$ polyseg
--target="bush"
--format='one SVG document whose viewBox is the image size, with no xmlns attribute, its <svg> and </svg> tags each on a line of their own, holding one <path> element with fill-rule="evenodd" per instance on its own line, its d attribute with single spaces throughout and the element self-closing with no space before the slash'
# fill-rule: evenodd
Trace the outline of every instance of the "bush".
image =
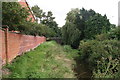
<svg viewBox="0 0 120 80">
<path fill-rule="evenodd" d="M 116 40 L 106 40 L 102 41 L 92 40 L 90 41 L 85 41 L 87 42 L 81 41 L 81 43 L 79 48 L 80 50 L 80 58 L 86 62 L 89 63 L 90 66 L 93 71 L 93 77 L 98 78 L 112 78 L 116 77 L 115 78 L 119 77 L 120 71 L 119 67 L 120 65 L 120 42 Z"/>
<path fill-rule="evenodd" d="M 109 35 L 106 33 L 102 33 L 104 34 L 96 35 L 95 39 L 96 37 L 96 40 L 100 41 L 107 40 L 109 39 Z"/>
<path fill-rule="evenodd" d="M 116 27 L 112 29 L 110 29 L 112 30 L 107 33 L 103 33 L 98 35 L 96 35 L 95 39 L 99 41 L 107 40 L 111 40 L 115 39 L 116 40 L 120 40 L 120 27 Z"/>
<path fill-rule="evenodd" d="M 110 39 L 115 39 L 120 40 L 120 27 L 117 27 L 113 29 L 108 33 Z"/>
<path fill-rule="evenodd" d="M 55 31 L 51 28 L 43 24 L 39 24 L 34 22 L 33 24 L 33 22 L 25 21 L 24 23 L 20 24 L 18 28 L 21 32 L 21 33 L 29 35 L 33 35 L 36 36 L 36 35 L 48 37 L 52 37 L 56 35 Z"/>
</svg>

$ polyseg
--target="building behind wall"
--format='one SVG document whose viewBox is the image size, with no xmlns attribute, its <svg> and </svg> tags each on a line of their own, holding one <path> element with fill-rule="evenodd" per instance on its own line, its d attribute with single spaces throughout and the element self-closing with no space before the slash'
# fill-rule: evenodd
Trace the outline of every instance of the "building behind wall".
<svg viewBox="0 0 120 80">
<path fill-rule="evenodd" d="M 27 1 L 25 0 L 18 0 L 19 4 L 23 7 L 27 8 L 28 9 L 30 14 L 27 19 L 28 20 L 32 20 L 30 21 L 35 22 L 35 17 L 31 10 Z"/>
</svg>

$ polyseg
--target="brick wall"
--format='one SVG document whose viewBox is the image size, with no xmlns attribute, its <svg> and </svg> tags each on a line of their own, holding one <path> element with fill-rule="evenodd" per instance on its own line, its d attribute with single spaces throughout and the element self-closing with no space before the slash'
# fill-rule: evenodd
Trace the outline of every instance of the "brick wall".
<svg viewBox="0 0 120 80">
<path fill-rule="evenodd" d="M 38 46 L 40 44 L 46 41 L 46 39 L 47 38 L 38 36 L 34 37 L 36 36 L 25 35 L 13 33 L 7 32 L 7 39 L 5 36 L 5 31 L 0 30 L 0 35 L 1 33 L 0 38 L 0 48 L 3 50 L 0 50 L 0 57 L 2 57 L 3 65 L 6 61 L 6 58 L 8 58 L 8 62 L 12 61 L 16 56 L 20 55 L 24 52 L 29 51 L 29 50 L 34 48 Z M 6 44 L 7 41 L 7 46 Z M 7 49 L 7 53 L 6 51 Z"/>
</svg>

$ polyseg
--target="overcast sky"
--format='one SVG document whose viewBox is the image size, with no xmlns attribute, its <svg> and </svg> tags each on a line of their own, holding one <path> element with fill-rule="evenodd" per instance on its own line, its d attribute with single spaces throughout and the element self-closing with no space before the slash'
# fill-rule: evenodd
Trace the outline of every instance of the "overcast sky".
<svg viewBox="0 0 120 80">
<path fill-rule="evenodd" d="M 88 10 L 91 9 L 92 9 L 99 13 L 103 15 L 106 14 L 111 23 L 114 24 L 118 25 L 118 3 L 120 0 L 27 0 L 28 4 L 31 6 L 37 5 L 46 12 L 48 11 L 52 11 L 53 12 L 53 16 L 57 18 L 55 20 L 59 25 L 60 27 L 64 25 L 65 23 L 66 14 L 72 9 L 70 8 L 79 8 L 81 9 L 83 7 Z"/>
</svg>

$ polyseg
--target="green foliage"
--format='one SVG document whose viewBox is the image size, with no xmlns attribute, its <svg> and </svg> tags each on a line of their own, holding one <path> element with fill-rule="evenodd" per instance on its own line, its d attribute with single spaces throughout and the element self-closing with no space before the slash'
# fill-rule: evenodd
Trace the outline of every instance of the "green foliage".
<svg viewBox="0 0 120 80">
<path fill-rule="evenodd" d="M 69 22 L 68 23 L 67 22 L 65 26 L 63 26 L 62 33 L 64 35 L 62 35 L 64 43 L 64 44 L 69 45 L 70 45 L 74 48 L 77 48 L 79 44 L 80 31 L 77 29 L 75 25 Z"/>
<path fill-rule="evenodd" d="M 52 20 L 55 18 L 51 16 L 53 15 L 52 12 L 49 11 L 47 15 L 46 16 L 45 12 L 42 12 L 44 11 L 40 9 L 37 5 L 33 7 L 32 8 L 33 12 L 37 18 L 37 19 L 39 18 L 41 22 L 42 23 L 43 20 L 47 20 L 47 23 L 42 24 L 35 23 L 36 22 L 27 21 L 27 18 L 29 14 L 29 12 L 26 8 L 22 8 L 20 4 L 16 2 L 3 2 L 2 5 L 2 17 L 3 15 L 2 21 L 3 25 L 7 25 L 9 26 L 9 30 L 11 31 L 13 30 L 17 30 L 24 34 L 33 35 L 37 36 L 35 35 L 50 37 L 56 36 L 60 36 L 60 32 L 61 33 L 56 22 Z"/>
<path fill-rule="evenodd" d="M 44 15 L 44 13 L 42 9 L 40 9 L 36 4 L 35 6 L 31 8 L 34 14 L 37 18 L 36 22 L 37 20 L 38 22 L 38 17 L 40 20 L 41 22 L 41 20 Z"/>
<path fill-rule="evenodd" d="M 120 62 L 120 42 L 116 40 L 109 40 L 99 41 L 95 40 L 91 40 L 89 41 L 85 41 L 87 42 L 82 41 L 79 48 L 80 50 L 81 61 L 82 60 L 86 62 L 89 63 L 90 67 L 91 65 L 91 69 L 93 69 L 93 77 L 96 78 L 118 78 L 120 73 L 120 68 L 119 70 Z"/>
<path fill-rule="evenodd" d="M 80 40 L 86 39 L 85 38 L 85 34 L 86 34 L 88 33 L 85 33 L 86 27 L 86 23 L 85 22 L 90 19 L 90 17 L 94 16 L 96 13 L 94 10 L 90 9 L 91 10 L 86 10 L 83 8 L 79 10 L 79 12 L 76 16 L 76 18 L 75 23 L 77 27 L 81 32 Z M 88 35 L 89 35 L 90 34 L 88 34 Z"/>
<path fill-rule="evenodd" d="M 101 35 L 96 35 L 95 39 L 100 41 L 107 40 L 111 40 L 115 39 L 116 40 L 120 40 L 120 28 L 119 27 L 115 27 L 113 28 L 109 31 L 110 32 L 99 34 Z"/>
<path fill-rule="evenodd" d="M 96 40 L 101 41 L 108 40 L 109 39 L 109 35 L 107 33 L 103 33 L 103 34 L 96 35 L 95 38 Z"/>
<path fill-rule="evenodd" d="M 36 5 L 32 7 L 33 12 L 37 18 L 37 22 L 38 21 L 43 24 L 49 27 L 50 29 L 51 27 L 50 31 L 51 33 L 51 29 L 53 31 L 52 34 L 55 32 L 54 37 L 57 36 L 61 36 L 60 33 L 61 33 L 58 27 L 58 23 L 57 25 L 56 21 L 54 21 L 55 17 L 53 17 L 53 13 L 50 11 L 47 12 L 47 15 L 45 11 L 44 13 L 42 9 L 41 9 Z M 49 36 L 52 37 L 54 36 Z"/>
<path fill-rule="evenodd" d="M 107 33 L 110 29 L 110 23 L 105 14 L 103 17 L 102 15 L 97 13 L 97 14 L 91 17 L 90 16 L 90 20 L 89 18 L 85 23 L 85 29 L 84 34 L 85 32 L 85 38 L 90 39 L 94 38 L 95 36 L 95 35 L 103 33 Z"/>
<path fill-rule="evenodd" d="M 65 26 L 64 24 L 62 31 L 64 43 L 70 45 L 74 48 L 77 48 L 79 44 L 79 41 L 85 39 L 94 39 L 96 35 L 103 33 L 103 34 L 108 32 L 110 29 L 114 27 L 114 25 L 111 25 L 109 21 L 106 16 L 107 15 L 102 16 L 101 14 L 97 13 L 93 10 L 92 9 L 88 10 L 83 9 L 85 8 L 80 9 L 76 8 L 77 9 L 73 9 L 67 14 Z M 71 42 L 71 37 L 72 39 L 74 38 L 73 42 Z M 71 32 L 73 35 L 71 36 Z M 67 27 L 67 28 L 64 27 L 68 26 Z M 69 34 L 70 36 L 68 36 Z M 70 30 L 71 28 L 71 31 Z M 74 33 L 75 32 L 77 33 Z"/>
<path fill-rule="evenodd" d="M 2 2 L 0 0 L 0 10 L 2 10 Z M 0 26 L 2 22 L 2 15 L 0 15 Z M 0 14 L 2 14 L 2 11 L 0 11 Z"/>
<path fill-rule="evenodd" d="M 110 31 L 108 34 L 110 39 L 115 39 L 120 40 L 120 27 L 118 26 L 119 27 L 114 28 L 111 30 Z"/>
<path fill-rule="evenodd" d="M 18 30 L 23 34 L 32 35 L 34 34 L 31 34 L 33 27 L 34 29 L 34 24 L 36 24 L 31 22 L 25 21 L 19 25 L 18 28 Z"/>
<path fill-rule="evenodd" d="M 116 40 L 120 40 L 120 28 L 118 27 L 114 27 L 114 28 L 109 31 L 109 32 L 98 35 L 97 34 L 95 39 L 98 40 L 102 41 L 101 40 L 103 41 L 104 40 L 111 40 L 115 39 Z"/>
<path fill-rule="evenodd" d="M 50 26 L 52 22 L 53 25 L 55 22 L 56 21 L 52 21 L 56 18 L 54 16 L 53 18 L 53 13 L 50 11 L 49 10 L 45 16 L 43 16 L 43 20 L 41 20 L 41 23 L 48 25 L 46 26 L 53 27 L 51 26 Z"/>
<path fill-rule="evenodd" d="M 70 22 L 74 24 L 76 20 L 77 16 L 75 15 L 79 14 L 79 9 L 77 7 L 76 9 L 72 9 L 71 11 L 67 13 L 66 22 Z"/>
<path fill-rule="evenodd" d="M 71 59 L 75 59 L 80 55 L 78 53 L 80 52 L 76 49 L 72 49 L 72 47 L 68 45 L 64 45 L 63 48 L 63 49 L 68 57 Z"/>
<path fill-rule="evenodd" d="M 4 25 L 8 25 L 9 26 L 9 30 L 19 30 L 18 27 L 18 26 L 24 22 L 24 20 L 25 22 L 29 14 L 27 9 L 26 8 L 22 8 L 20 4 L 16 2 L 3 2 L 2 5 L 2 24 Z"/>
<path fill-rule="evenodd" d="M 43 24 L 41 24 L 30 22 L 25 22 L 18 27 L 19 29 L 20 27 L 19 31 L 20 29 L 21 33 L 31 35 L 37 36 L 36 35 L 48 37 L 54 36 L 56 34 L 52 28 L 50 28 L 47 26 Z"/>
<path fill-rule="evenodd" d="M 64 44 L 69 45 L 70 45 L 74 48 L 77 48 L 79 44 L 79 40 L 81 33 L 77 27 L 75 23 L 74 25 L 76 18 L 77 13 L 78 15 L 79 10 L 77 9 L 72 9 L 67 15 L 66 19 L 66 23 L 65 24 L 62 28 L 62 35 Z"/>
<path fill-rule="evenodd" d="M 10 70 L 10 74 L 8 76 L 4 76 L 4 78 L 75 78 L 74 73 L 72 70 L 73 66 L 75 63 L 75 61 L 74 61 L 72 56 L 76 56 L 76 54 L 77 50 L 74 50 L 70 48 L 71 52 L 66 52 L 65 48 L 57 44 L 56 42 L 50 41 L 51 42 L 46 42 L 42 44 L 34 50 L 26 53 L 23 55 L 15 59 L 13 63 L 6 66 L 5 68 L 9 69 Z"/>
<path fill-rule="evenodd" d="M 40 34 L 45 36 L 48 37 L 54 37 L 56 35 L 55 31 L 51 28 L 47 27 L 49 26 L 43 25 L 42 25 L 40 29 Z"/>
</svg>

